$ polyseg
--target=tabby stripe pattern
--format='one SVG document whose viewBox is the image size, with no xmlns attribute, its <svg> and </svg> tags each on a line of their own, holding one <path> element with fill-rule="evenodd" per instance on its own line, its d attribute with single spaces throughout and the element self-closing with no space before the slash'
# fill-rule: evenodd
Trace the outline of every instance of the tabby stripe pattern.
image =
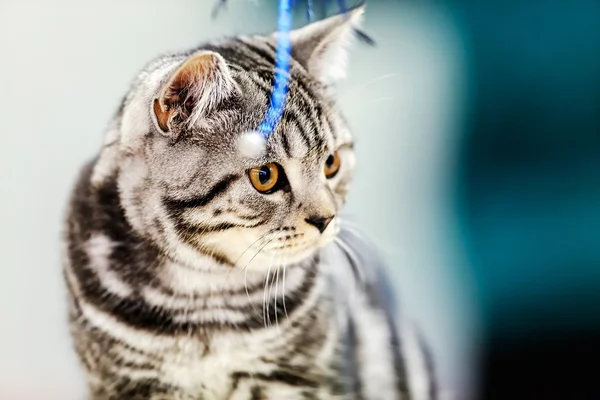
<svg viewBox="0 0 600 400">
<path fill-rule="evenodd" d="M 77 354 L 86 373 L 91 400 L 245 400 L 252 399 L 387 400 L 436 400 L 436 390 L 432 359 L 425 344 L 394 306 L 380 262 L 372 248 L 339 214 L 355 167 L 351 134 L 328 93 L 331 75 L 352 30 L 357 11 L 348 18 L 335 18 L 295 33 L 288 95 L 283 116 L 265 147 L 266 155 L 254 161 L 239 156 L 237 145 L 240 135 L 257 127 L 267 108 L 274 77 L 275 45 L 274 36 L 250 36 L 225 39 L 184 52 L 165 55 L 148 64 L 136 79 L 109 126 L 101 154 L 82 169 L 70 201 L 64 236 L 64 276 L 68 297 L 70 327 Z M 248 176 L 248 169 L 275 162 L 287 180 L 284 188 L 268 195 L 258 191 Z M 334 154 L 341 162 L 335 177 L 324 173 L 325 163 Z"/>
</svg>

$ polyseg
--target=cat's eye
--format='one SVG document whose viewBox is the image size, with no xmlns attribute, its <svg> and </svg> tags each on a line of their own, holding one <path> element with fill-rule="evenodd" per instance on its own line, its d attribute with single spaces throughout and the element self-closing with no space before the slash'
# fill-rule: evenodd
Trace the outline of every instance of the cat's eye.
<svg viewBox="0 0 600 400">
<path fill-rule="evenodd" d="M 340 168 L 341 161 L 337 151 L 329 155 L 325 162 L 324 168 L 324 172 L 327 179 L 333 178 L 338 172 Z"/>
<path fill-rule="evenodd" d="M 279 180 L 280 173 L 278 165 L 273 163 L 269 163 L 261 166 L 253 168 L 249 170 L 249 177 L 251 182 L 255 189 L 261 193 L 267 194 L 273 192 L 277 188 L 277 184 Z"/>
</svg>

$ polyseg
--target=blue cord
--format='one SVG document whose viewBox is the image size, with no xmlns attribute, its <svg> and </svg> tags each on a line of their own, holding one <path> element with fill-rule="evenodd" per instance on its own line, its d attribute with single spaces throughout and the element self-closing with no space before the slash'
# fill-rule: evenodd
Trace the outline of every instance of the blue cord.
<svg viewBox="0 0 600 400">
<path fill-rule="evenodd" d="M 283 114 L 287 94 L 290 75 L 290 62 L 292 47 L 290 36 L 292 24 L 292 10 L 296 0 L 279 0 L 278 17 L 278 30 L 276 53 L 275 68 L 274 87 L 271 94 L 269 107 L 263 120 L 258 128 L 258 132 L 262 137 L 266 141 L 272 133 Z M 314 18 L 313 7 L 313 0 L 307 0 L 307 18 L 310 22 Z M 218 11 L 226 5 L 227 0 L 219 0 L 214 10 L 213 18 Z M 344 13 L 347 11 L 344 0 L 337 0 L 341 12 Z M 367 42 L 372 40 L 362 32 L 357 31 L 358 36 Z M 328 0 L 322 0 L 326 8 Z"/>
<path fill-rule="evenodd" d="M 259 126 L 258 131 L 266 141 L 283 115 L 290 74 L 291 42 L 290 37 L 290 33 L 292 25 L 292 14 L 293 0 L 279 0 L 278 23 L 278 36 L 276 54 L 274 87 L 271 96 L 271 101 L 265 117 Z M 313 17 L 313 5 L 311 0 L 307 4 L 307 16 L 310 21 Z M 337 0 L 342 13 L 346 12 L 346 9 L 344 0 Z"/>
<path fill-rule="evenodd" d="M 278 25 L 278 30 L 275 69 L 275 79 L 273 91 L 272 91 L 270 104 L 264 119 L 259 126 L 258 130 L 262 135 L 265 140 L 270 136 L 283 113 L 286 97 L 288 90 L 288 84 L 290 73 L 291 43 L 290 34 L 292 23 L 292 7 L 290 0 L 279 0 Z"/>
<path fill-rule="evenodd" d="M 311 22 L 314 20 L 313 1 L 314 0 L 307 0 L 307 19 L 310 23 Z"/>
</svg>

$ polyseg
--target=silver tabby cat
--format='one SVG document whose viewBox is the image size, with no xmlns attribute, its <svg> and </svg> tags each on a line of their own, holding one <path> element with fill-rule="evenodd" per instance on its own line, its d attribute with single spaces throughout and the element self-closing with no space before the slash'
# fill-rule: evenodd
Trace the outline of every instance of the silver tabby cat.
<svg viewBox="0 0 600 400">
<path fill-rule="evenodd" d="M 283 116 L 267 143 L 265 154 L 253 159 L 241 157 L 238 146 L 241 135 L 258 127 L 266 111 L 274 75 L 276 35 L 237 37 L 207 44 L 191 51 L 161 56 L 140 72 L 109 127 L 100 156 L 83 169 L 70 203 L 65 238 L 65 277 L 69 294 L 70 325 L 75 347 L 86 372 L 91 400 L 158 399 L 198 400 L 305 399 L 435 399 L 435 387 L 429 357 L 419 337 L 398 316 L 374 251 L 339 216 L 353 172 L 354 158 L 351 134 L 331 99 L 329 89 L 343 74 L 347 49 L 364 9 L 357 8 L 345 16 L 335 16 L 292 32 L 293 54 L 288 98 Z"/>
</svg>

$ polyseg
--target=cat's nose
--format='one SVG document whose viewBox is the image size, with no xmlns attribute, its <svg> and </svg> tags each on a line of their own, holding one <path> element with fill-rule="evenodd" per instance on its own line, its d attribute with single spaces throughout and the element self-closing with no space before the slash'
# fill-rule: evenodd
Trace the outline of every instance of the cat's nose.
<svg viewBox="0 0 600 400">
<path fill-rule="evenodd" d="M 334 215 L 326 217 L 314 216 L 306 218 L 305 221 L 311 225 L 315 226 L 320 232 L 321 233 L 323 233 L 326 228 L 333 219 Z"/>
</svg>

